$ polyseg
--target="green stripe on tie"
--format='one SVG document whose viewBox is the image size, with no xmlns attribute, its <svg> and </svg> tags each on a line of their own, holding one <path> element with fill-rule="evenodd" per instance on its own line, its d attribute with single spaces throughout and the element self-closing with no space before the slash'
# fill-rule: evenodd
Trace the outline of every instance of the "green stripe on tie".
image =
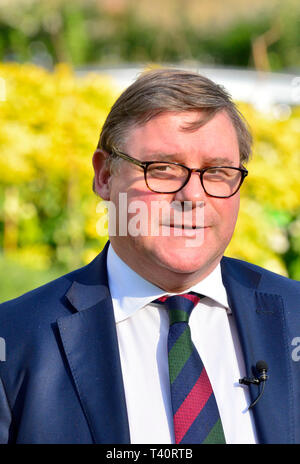
<svg viewBox="0 0 300 464">
<path fill-rule="evenodd" d="M 193 350 L 191 342 L 190 333 L 190 329 L 188 325 L 183 333 L 179 336 L 175 343 L 172 347 L 169 353 L 169 369 L 170 379 L 171 385 L 181 371 L 184 365 L 189 358 Z"/>
<path fill-rule="evenodd" d="M 189 316 L 186 311 L 180 310 L 172 309 L 169 311 L 169 315 L 170 325 L 177 322 L 188 322 L 189 318 Z"/>
<path fill-rule="evenodd" d="M 209 433 L 206 438 L 203 442 L 203 444 L 223 444 L 225 443 L 225 439 L 223 430 L 221 422 L 221 420 L 219 419 Z"/>
</svg>

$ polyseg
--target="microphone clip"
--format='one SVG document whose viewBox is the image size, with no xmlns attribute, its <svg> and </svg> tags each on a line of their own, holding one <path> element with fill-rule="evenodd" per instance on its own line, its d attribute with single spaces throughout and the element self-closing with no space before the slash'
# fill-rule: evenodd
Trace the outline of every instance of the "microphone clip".
<svg viewBox="0 0 300 464">
<path fill-rule="evenodd" d="M 252 377 L 251 378 L 247 377 L 243 377 L 242 379 L 239 379 L 239 383 L 242 384 L 248 385 L 253 384 L 258 385 L 260 384 L 262 380 L 260 378 Z"/>
<path fill-rule="evenodd" d="M 253 384 L 259 386 L 262 382 L 262 387 L 260 392 L 256 399 L 251 403 L 248 409 L 251 409 L 259 400 L 264 392 L 265 384 L 268 379 L 267 371 L 268 369 L 267 363 L 264 361 L 258 361 L 256 364 L 256 371 L 258 372 L 259 376 L 260 377 L 244 377 L 241 379 L 239 379 L 239 383 L 242 384 L 248 385 Z"/>
</svg>

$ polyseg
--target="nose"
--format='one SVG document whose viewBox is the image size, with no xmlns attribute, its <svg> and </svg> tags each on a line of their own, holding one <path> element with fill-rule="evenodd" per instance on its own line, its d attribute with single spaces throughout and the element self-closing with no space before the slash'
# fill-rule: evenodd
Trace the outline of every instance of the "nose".
<svg viewBox="0 0 300 464">
<path fill-rule="evenodd" d="M 188 182 L 180 191 L 175 194 L 175 200 L 180 201 L 191 201 L 194 207 L 197 201 L 205 202 L 206 195 L 201 183 L 200 177 L 200 173 L 192 172 L 191 176 Z"/>
</svg>

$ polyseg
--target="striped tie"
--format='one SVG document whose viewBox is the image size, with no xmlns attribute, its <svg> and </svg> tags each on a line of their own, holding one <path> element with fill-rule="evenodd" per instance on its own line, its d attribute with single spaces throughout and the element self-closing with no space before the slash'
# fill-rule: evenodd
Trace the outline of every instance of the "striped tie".
<svg viewBox="0 0 300 464">
<path fill-rule="evenodd" d="M 168 339 L 168 355 L 174 425 L 175 438 L 176 444 L 191 444 L 198 443 L 209 444 L 226 443 L 216 401 L 209 379 L 200 357 L 191 339 L 191 334 L 188 322 L 191 312 L 203 296 L 191 292 L 191 293 L 159 298 L 156 302 L 162 304 L 168 309 L 170 324 Z"/>
</svg>

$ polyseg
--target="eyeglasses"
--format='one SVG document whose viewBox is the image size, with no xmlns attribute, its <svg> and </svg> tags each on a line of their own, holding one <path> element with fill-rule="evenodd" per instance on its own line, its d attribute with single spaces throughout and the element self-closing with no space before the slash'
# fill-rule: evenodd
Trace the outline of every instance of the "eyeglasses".
<svg viewBox="0 0 300 464">
<path fill-rule="evenodd" d="M 190 168 L 182 164 L 176 162 L 158 161 L 147 161 L 143 162 L 123 153 L 113 146 L 112 151 L 112 156 L 117 156 L 140 167 L 144 170 L 144 176 L 145 182 L 149 190 L 158 193 L 175 193 L 179 191 L 188 183 L 193 172 L 199 172 L 201 184 L 206 194 L 212 197 L 221 198 L 228 198 L 237 193 L 248 173 L 246 169 L 242 167 L 220 166 L 207 167 L 202 169 Z"/>
</svg>

